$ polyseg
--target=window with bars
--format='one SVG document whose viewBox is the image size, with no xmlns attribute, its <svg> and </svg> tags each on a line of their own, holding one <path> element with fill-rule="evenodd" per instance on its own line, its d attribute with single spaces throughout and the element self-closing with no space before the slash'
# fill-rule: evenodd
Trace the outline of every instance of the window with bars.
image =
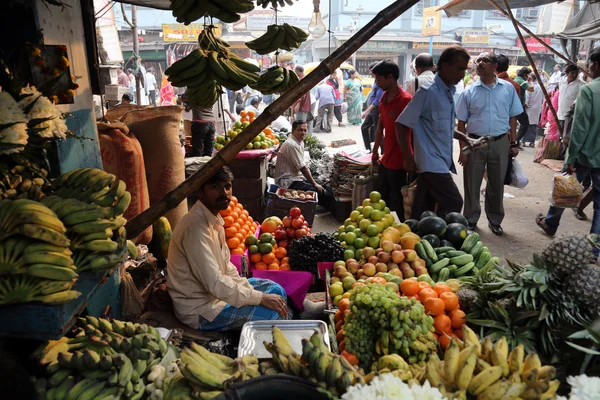
<svg viewBox="0 0 600 400">
<path fill-rule="evenodd" d="M 516 19 L 537 19 L 539 16 L 540 9 L 537 7 L 533 8 L 527 8 L 513 9 L 513 13 Z M 497 10 L 488 10 L 485 18 L 496 19 L 507 19 L 502 13 Z"/>
</svg>

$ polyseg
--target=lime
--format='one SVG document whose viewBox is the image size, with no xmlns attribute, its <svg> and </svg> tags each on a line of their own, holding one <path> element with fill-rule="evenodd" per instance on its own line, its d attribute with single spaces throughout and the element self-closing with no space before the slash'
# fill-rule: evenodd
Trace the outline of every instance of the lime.
<svg viewBox="0 0 600 400">
<path fill-rule="evenodd" d="M 368 205 L 364 207 L 362 213 L 365 218 L 369 218 L 371 213 L 372 213 L 373 209 L 373 207 L 369 205 Z"/>
<path fill-rule="evenodd" d="M 362 214 L 356 210 L 351 212 L 350 217 L 351 221 L 357 221 L 357 218 Z"/>
<path fill-rule="evenodd" d="M 259 252 L 262 254 L 267 254 L 272 252 L 273 250 L 273 246 L 269 243 L 260 243 L 258 246 Z"/>
<path fill-rule="evenodd" d="M 361 249 L 365 247 L 366 243 L 366 241 L 361 237 L 357 237 L 354 241 L 353 245 L 358 249 Z"/>
<path fill-rule="evenodd" d="M 352 232 L 357 229 L 356 228 L 353 224 L 349 224 L 351 225 L 346 226 L 345 231 L 346 233 L 351 232 Z"/>
<path fill-rule="evenodd" d="M 346 227 L 352 223 L 353 221 L 349 218 L 347 218 L 344 222 L 344 226 Z"/>
<path fill-rule="evenodd" d="M 390 211 L 389 207 L 385 207 L 383 211 L 384 211 L 385 214 L 389 214 L 391 213 L 391 209 Z"/>
<path fill-rule="evenodd" d="M 363 207 L 364 206 L 358 206 L 355 211 L 359 211 L 357 212 L 362 213 Z"/>
<path fill-rule="evenodd" d="M 370 216 L 370 218 L 374 221 L 379 221 L 383 218 L 384 214 L 382 211 L 378 210 L 374 209 L 376 210 L 373 210 Z"/>
<path fill-rule="evenodd" d="M 343 286 L 341 282 L 337 282 L 339 283 L 332 284 L 329 289 L 330 293 L 330 296 L 333 297 L 341 296 L 344 292 L 344 290 Z"/>
<path fill-rule="evenodd" d="M 356 234 L 353 232 L 347 232 L 345 236 L 345 240 L 347 244 L 352 245 L 357 238 Z"/>
<path fill-rule="evenodd" d="M 364 207 L 372 205 L 371 204 L 370 200 L 368 199 L 364 199 L 362 203 L 363 208 Z"/>
<path fill-rule="evenodd" d="M 380 230 L 378 226 L 374 224 L 369 224 L 366 230 L 367 235 L 371 238 L 374 237 L 375 237 L 379 234 Z M 370 248 L 371 247 L 377 248 L 379 246 L 371 246 L 370 244 Z"/>
<path fill-rule="evenodd" d="M 377 221 L 372 224 L 378 227 L 379 232 L 377 233 L 382 233 L 385 228 L 385 224 L 381 221 Z"/>
<path fill-rule="evenodd" d="M 369 196 L 369 198 L 372 203 L 376 203 L 380 201 L 378 200 L 381 200 L 381 195 L 380 193 L 376 191 L 372 191 Z"/>
<path fill-rule="evenodd" d="M 372 206 L 374 209 L 375 210 L 379 210 L 379 211 L 383 210 L 384 206 L 383 208 L 379 202 L 375 203 L 373 203 Z"/>
<path fill-rule="evenodd" d="M 369 247 L 378 248 L 380 243 L 380 238 L 375 236 L 376 237 L 370 237 L 368 241 L 368 243 Z"/>
<path fill-rule="evenodd" d="M 347 244 L 345 247 L 345 250 L 350 250 L 354 253 L 356 250 L 356 248 L 352 245 Z"/>
<path fill-rule="evenodd" d="M 337 307 L 339 304 L 339 303 L 342 299 L 342 295 L 337 295 L 339 296 L 334 297 L 332 301 L 333 306 Z M 343 290 L 343 287 L 342 288 Z"/>
<path fill-rule="evenodd" d="M 351 258 L 354 258 L 355 254 L 355 250 L 347 249 L 344 252 L 344 259 L 347 260 Z"/>
<path fill-rule="evenodd" d="M 263 233 L 262 235 L 261 233 L 259 240 L 263 243 L 270 243 L 273 238 L 273 235 L 269 233 Z"/>
<path fill-rule="evenodd" d="M 386 202 L 382 199 L 377 203 L 380 204 L 382 208 L 381 208 L 382 210 L 386 208 L 387 205 Z"/>
<path fill-rule="evenodd" d="M 340 234 L 345 232 L 345 225 L 344 227 L 343 225 L 338 228 L 338 233 Z"/>
<path fill-rule="evenodd" d="M 370 225 L 370 221 L 366 219 L 360 220 L 359 227 L 362 232 L 367 232 L 367 229 Z"/>
<path fill-rule="evenodd" d="M 253 145 L 254 150 L 255 149 L 259 149 L 261 148 L 261 144 L 259 140 L 258 143 L 256 140 Z"/>
<path fill-rule="evenodd" d="M 257 245 L 251 245 L 248 247 L 250 254 L 254 254 L 259 252 L 259 249 Z"/>
<path fill-rule="evenodd" d="M 252 234 L 247 236 L 244 242 L 246 246 L 256 245 L 258 243 L 258 239 L 253 235 Z"/>
<path fill-rule="evenodd" d="M 358 261 L 359 260 L 363 257 L 363 250 L 364 249 L 360 248 L 355 251 L 355 257 Z"/>
<path fill-rule="evenodd" d="M 225 141 L 225 137 L 221 135 L 218 135 L 216 139 L 217 143 L 223 144 Z"/>
<path fill-rule="evenodd" d="M 246 149 L 250 150 L 254 148 L 253 144 L 252 143 L 248 143 L 246 146 Z"/>
<path fill-rule="evenodd" d="M 253 139 L 253 143 L 254 142 L 256 143 L 261 141 L 261 138 L 258 136 L 257 136 Z"/>
<path fill-rule="evenodd" d="M 365 219 L 363 215 L 361 214 L 360 214 L 357 219 L 356 221 L 359 225 L 360 223 L 363 219 Z"/>
<path fill-rule="evenodd" d="M 366 233 L 362 233 L 361 237 L 366 243 L 369 239 L 369 237 Z"/>
<path fill-rule="evenodd" d="M 345 239 L 346 233 L 341 233 L 339 236 L 338 240 L 341 242 L 345 242 Z"/>
</svg>

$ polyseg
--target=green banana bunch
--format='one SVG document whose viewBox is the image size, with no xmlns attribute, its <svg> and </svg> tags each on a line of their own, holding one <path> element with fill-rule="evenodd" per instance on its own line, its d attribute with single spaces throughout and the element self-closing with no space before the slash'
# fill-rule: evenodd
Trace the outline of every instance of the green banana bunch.
<svg viewBox="0 0 600 400">
<path fill-rule="evenodd" d="M 279 66 L 272 66 L 267 71 L 260 75 L 259 79 L 255 83 L 248 85 L 252 88 L 259 91 L 264 94 L 281 93 L 287 90 L 299 82 L 299 79 L 295 72 Z"/>
<path fill-rule="evenodd" d="M 65 277 L 65 282 L 55 282 L 30 276 L 23 274 L 18 275 L 9 275 L 0 279 L 0 304 L 12 304 L 34 302 L 40 302 L 48 304 L 60 304 L 68 302 L 75 299 L 81 295 L 79 291 L 69 290 L 73 283 L 72 277 L 69 281 Z"/>
<path fill-rule="evenodd" d="M 275 9 L 280 8 L 285 6 L 285 4 L 289 5 L 293 5 L 293 0 L 256 0 L 257 6 L 262 6 L 263 10 L 264 9 L 270 6 Z"/>
<path fill-rule="evenodd" d="M 65 235 L 66 229 L 64 225 L 53 211 L 39 202 L 26 199 L 18 199 L 16 200 L 4 200 L 0 201 L 0 241 L 10 236 L 17 234 L 61 246 L 68 246 L 69 242 Z"/>
<path fill-rule="evenodd" d="M 281 49 L 289 51 L 299 47 L 308 38 L 308 34 L 303 30 L 285 23 L 282 25 L 269 25 L 265 34 L 254 40 L 246 42 L 246 46 L 251 49 L 262 55 L 270 53 Z"/>
<path fill-rule="evenodd" d="M 187 25 L 203 17 L 208 16 L 216 18 L 224 22 L 229 23 L 237 22 L 240 18 L 239 14 L 248 12 L 254 10 L 254 3 L 248 0 L 229 0 L 225 1 L 203 0 L 171 0 L 170 8 L 179 23 L 183 23 Z"/>
</svg>

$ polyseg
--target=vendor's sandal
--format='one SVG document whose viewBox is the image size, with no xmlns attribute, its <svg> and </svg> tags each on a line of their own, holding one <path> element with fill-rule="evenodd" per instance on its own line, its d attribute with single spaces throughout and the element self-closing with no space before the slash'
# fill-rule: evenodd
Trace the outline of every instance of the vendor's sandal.
<svg viewBox="0 0 600 400">
<path fill-rule="evenodd" d="M 554 236 L 555 233 L 551 232 L 548 227 L 545 221 L 545 216 L 541 213 L 536 216 L 536 223 L 546 234 L 550 236 Z"/>
<path fill-rule="evenodd" d="M 583 221 L 587 220 L 587 216 L 582 210 L 574 209 L 573 210 L 575 214 L 575 217 L 579 220 Z"/>
</svg>

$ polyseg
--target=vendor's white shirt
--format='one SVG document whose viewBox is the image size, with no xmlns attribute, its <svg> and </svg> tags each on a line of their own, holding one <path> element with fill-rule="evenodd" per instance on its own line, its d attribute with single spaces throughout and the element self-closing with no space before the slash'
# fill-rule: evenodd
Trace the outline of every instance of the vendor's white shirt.
<svg viewBox="0 0 600 400">
<path fill-rule="evenodd" d="M 276 120 L 271 123 L 271 127 L 275 130 L 281 130 L 282 128 L 286 128 L 287 132 L 291 132 L 292 128 L 292 126 L 290 122 L 283 116 L 279 116 Z"/>
<path fill-rule="evenodd" d="M 576 79 L 569 84 L 566 77 L 560 81 L 559 86 L 559 97 L 557 115 L 559 120 L 564 120 L 566 115 L 571 107 L 574 103 L 579 93 L 581 86 L 585 85 L 585 82 L 581 81 L 580 79 Z"/>
<path fill-rule="evenodd" d="M 276 185 L 287 189 L 293 182 L 305 179 L 299 170 L 305 166 L 304 157 L 304 144 L 296 139 L 291 133 L 283 145 L 282 145 L 277 157 L 274 176 Z"/>
<path fill-rule="evenodd" d="M 535 124 L 536 126 L 539 122 L 542 108 L 543 98 L 543 94 L 539 84 L 538 85 L 536 81 L 533 85 L 534 91 L 532 92 L 527 91 L 526 94 L 526 110 L 529 120 L 529 124 L 531 125 Z"/>
<path fill-rule="evenodd" d="M 431 71 L 425 71 L 417 76 L 418 83 L 418 87 L 425 87 L 427 88 L 432 85 L 435 77 L 435 74 Z M 404 90 L 410 94 L 414 96 L 415 92 L 415 80 L 414 78 L 407 81 Z"/>
</svg>

